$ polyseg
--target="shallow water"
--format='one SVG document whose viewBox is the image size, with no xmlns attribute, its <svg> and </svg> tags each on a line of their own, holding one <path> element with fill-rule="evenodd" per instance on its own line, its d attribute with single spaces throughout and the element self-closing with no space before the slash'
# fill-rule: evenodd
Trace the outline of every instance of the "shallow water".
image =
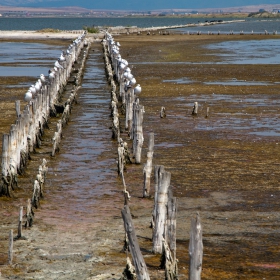
<svg viewBox="0 0 280 280">
<path fill-rule="evenodd" d="M 34 43 L 12 42 L 1 42 L 0 45 L 1 50 L 0 57 L 0 76 L 29 76 L 38 77 L 41 73 L 47 75 L 48 71 L 53 65 L 57 56 L 58 59 L 62 49 L 61 46 L 50 45 L 44 44 Z M 16 62 L 16 66 L 14 65 Z"/>
<path fill-rule="evenodd" d="M 275 50 L 278 50 L 280 46 L 280 39 L 269 39 L 267 40 L 257 40 L 235 41 L 227 41 L 216 44 L 211 44 L 206 46 L 207 49 L 211 50 L 215 50 L 217 51 L 216 55 L 223 61 L 217 63 L 228 64 L 278 64 L 280 59 L 280 54 Z"/>
<path fill-rule="evenodd" d="M 203 82 L 203 84 L 210 85 L 217 85 L 236 86 L 249 86 L 254 85 L 265 86 L 273 84 L 277 84 L 276 83 L 272 83 L 259 81 L 238 80 L 234 78 L 232 80 L 220 81 Z M 183 84 L 188 84 L 201 82 L 199 81 L 193 80 L 186 78 L 179 78 L 181 79 L 163 80 L 164 83 Z"/>
<path fill-rule="evenodd" d="M 81 215 L 86 216 L 89 223 L 93 223 L 103 215 L 100 205 L 96 207 L 98 200 L 104 196 L 110 196 L 112 203 L 118 196 L 115 195 L 117 189 L 116 185 L 117 171 L 114 156 L 116 148 L 111 140 L 109 103 L 110 105 L 110 92 L 108 88 L 104 71 L 104 65 L 100 60 L 102 57 L 99 50 L 90 54 L 86 64 L 86 70 L 84 76 L 82 87 L 78 95 L 78 104 L 74 106 L 71 116 L 71 121 L 67 127 L 63 130 L 64 139 L 59 154 L 49 169 L 48 180 L 48 184 L 54 186 L 59 186 L 64 191 L 66 196 L 71 196 L 72 204 L 63 206 L 67 208 L 66 215 L 68 219 L 83 219 Z M 63 197 L 57 198 L 63 201 Z"/>
<path fill-rule="evenodd" d="M 179 103 L 177 107 L 187 112 L 187 108 L 192 108 L 194 100 L 199 103 L 199 116 L 194 118 L 193 117 L 194 128 L 196 130 L 229 131 L 243 131 L 252 135 L 265 136 L 280 136 L 280 125 L 278 117 L 272 117 L 273 114 L 278 111 L 280 105 L 280 101 L 276 96 L 262 95 L 261 98 L 258 94 L 247 96 L 226 94 L 228 95 L 214 94 L 209 95 L 201 94 L 198 95 L 194 94 L 186 97 L 184 96 L 177 97 L 175 100 Z M 170 113 L 169 117 L 189 121 L 193 118 L 189 115 L 173 115 Z M 218 113 L 214 109 L 221 106 L 227 108 L 231 108 L 232 111 L 227 113 Z M 207 106 L 210 108 L 210 114 L 209 118 L 205 118 Z M 252 114 L 247 109 L 254 110 Z M 258 113 L 255 112 L 256 109 Z"/>
</svg>

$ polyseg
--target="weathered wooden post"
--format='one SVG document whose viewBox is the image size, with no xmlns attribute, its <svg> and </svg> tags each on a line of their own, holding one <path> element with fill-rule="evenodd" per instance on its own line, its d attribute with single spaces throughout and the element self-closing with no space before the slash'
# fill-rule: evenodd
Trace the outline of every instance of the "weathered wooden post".
<svg viewBox="0 0 280 280">
<path fill-rule="evenodd" d="M 129 246 L 132 257 L 136 272 L 137 278 L 139 280 L 148 280 L 150 279 L 146 265 L 144 259 L 140 250 L 139 244 L 137 239 L 129 208 L 126 204 L 121 212 L 124 223 L 125 230 L 127 234 L 129 242 Z"/>
<path fill-rule="evenodd" d="M 206 114 L 206 116 L 204 117 L 208 118 L 209 116 L 209 107 L 207 107 Z"/>
<path fill-rule="evenodd" d="M 176 225 L 177 205 L 177 198 L 169 195 L 168 199 L 167 210 L 167 221 L 166 232 L 167 230 L 166 236 L 166 240 L 170 248 L 174 255 L 174 258 L 176 258 Z"/>
<path fill-rule="evenodd" d="M 161 118 L 165 118 L 166 116 L 166 111 L 165 107 L 162 106 L 161 108 L 160 115 Z"/>
<path fill-rule="evenodd" d="M 149 140 L 147 156 L 147 162 L 145 166 L 144 167 L 143 174 L 144 172 L 144 184 L 143 197 L 149 197 L 150 195 L 150 181 L 152 170 L 152 164 L 154 148 L 154 133 L 150 133 L 149 136 Z"/>
<path fill-rule="evenodd" d="M 21 114 L 20 109 L 20 100 L 16 100 L 15 103 L 16 114 L 17 118 L 20 117 Z"/>
<path fill-rule="evenodd" d="M 133 90 L 131 86 L 129 86 L 127 87 L 126 96 L 126 107 L 125 105 L 126 111 L 125 128 L 128 132 L 128 135 L 131 135 L 131 131 L 133 119 L 133 108 L 134 98 L 134 94 Z"/>
<path fill-rule="evenodd" d="M 155 165 L 154 170 L 154 182 L 155 180 L 154 189 L 154 207 L 152 216 L 151 227 L 154 231 L 155 226 L 156 214 L 157 201 L 158 193 L 159 184 L 160 176 L 162 176 L 162 173 L 164 173 L 164 166 L 162 165 Z"/>
<path fill-rule="evenodd" d="M 12 196 L 12 192 L 9 177 L 8 179 L 9 161 L 9 134 L 3 134 L 2 149 L 2 181 L 0 187 L 0 195 L 3 195 L 11 197 Z"/>
<path fill-rule="evenodd" d="M 203 253 L 202 232 L 202 227 L 200 221 L 200 217 L 198 213 L 197 212 L 196 217 L 191 218 L 191 229 L 190 233 L 189 250 L 189 280 L 200 280 L 201 278 L 202 264 Z"/>
<path fill-rule="evenodd" d="M 23 210 L 23 206 L 20 206 L 19 218 L 18 227 L 18 233 L 17 238 L 21 238 L 22 234 L 22 226 Z"/>
<path fill-rule="evenodd" d="M 141 155 L 143 143 L 144 141 L 142 124 L 143 124 L 144 106 L 143 106 L 139 104 L 139 100 L 138 98 L 134 104 L 134 110 L 133 127 L 134 125 L 133 134 L 133 153 L 135 157 L 135 162 L 136 164 L 140 164 L 141 162 Z"/>
<path fill-rule="evenodd" d="M 163 238 L 165 238 L 165 229 L 166 225 L 167 211 L 166 206 L 167 208 L 168 194 L 168 189 L 170 185 L 171 176 L 171 172 L 163 171 L 165 172 L 159 174 L 159 184 L 157 197 L 155 219 L 155 226 L 153 234 L 153 252 L 161 254 L 162 252 L 162 246 Z"/>
<path fill-rule="evenodd" d="M 198 113 L 198 102 L 194 102 L 193 111 L 192 110 L 192 115 L 197 115 Z"/>
<path fill-rule="evenodd" d="M 39 207 L 40 193 L 40 185 L 38 181 L 36 180 L 35 179 L 33 189 L 32 204 L 36 209 Z"/>
<path fill-rule="evenodd" d="M 26 217 L 25 228 L 30 227 L 32 226 L 34 213 L 33 214 L 31 200 L 29 199 L 27 200 L 27 204 Z"/>
<path fill-rule="evenodd" d="M 17 144 L 18 146 L 17 139 L 17 129 L 16 125 L 11 125 L 9 140 L 9 163 L 8 170 L 10 178 L 10 185 L 12 190 L 13 190 L 18 186 L 17 183 Z"/>
<path fill-rule="evenodd" d="M 12 265 L 13 259 L 13 230 L 10 230 L 9 235 L 9 244 L 8 259 L 9 265 Z"/>
</svg>

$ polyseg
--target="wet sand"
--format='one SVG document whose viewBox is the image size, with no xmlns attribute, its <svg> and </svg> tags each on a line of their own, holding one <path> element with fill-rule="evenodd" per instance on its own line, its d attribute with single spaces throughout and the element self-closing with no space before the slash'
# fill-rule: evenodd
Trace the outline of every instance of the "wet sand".
<svg viewBox="0 0 280 280">
<path fill-rule="evenodd" d="M 114 38 L 121 43 L 121 56 L 129 61 L 133 74 L 142 87 L 140 102 L 145 106 L 144 125 L 144 144 L 141 165 L 129 165 L 125 174 L 126 182 L 132 198 L 130 205 L 140 245 L 152 279 L 163 279 L 163 271 L 159 270 L 159 257 L 152 254 L 150 223 L 153 201 L 142 198 L 143 179 L 142 170 L 146 159 L 148 132 L 155 132 L 154 164 L 162 164 L 171 174 L 171 182 L 175 196 L 179 198 L 177 226 L 177 253 L 180 279 L 188 279 L 188 246 L 190 219 L 196 212 L 200 212 L 203 228 L 204 252 L 202 279 L 276 279 L 280 276 L 279 257 L 279 152 L 277 130 L 279 126 L 279 107 L 277 101 L 279 89 L 279 65 L 265 64 L 260 65 L 216 64 L 219 59 L 215 53 L 203 48 L 206 44 L 232 40 L 251 40 L 255 36 L 197 35 L 142 36 L 132 35 L 122 35 Z M 85 167 L 79 172 L 75 163 L 67 168 L 58 165 L 69 159 L 68 147 L 75 121 L 82 117 L 79 103 L 73 114 L 73 122 L 66 127 L 60 155 L 55 160 L 50 159 L 51 170 L 46 188 L 46 196 L 40 209 L 36 210 L 34 226 L 22 234 L 28 239 L 15 242 L 15 261 L 12 267 L 7 265 L 7 247 L 8 231 L 12 226 L 16 233 L 18 208 L 28 194 L 20 190 L 15 200 L 0 197 L 2 222 L 1 229 L 0 267 L 3 279 L 65 279 L 119 279 L 125 264 L 125 254 L 121 252 L 124 236 L 123 226 L 120 211 L 122 207 L 121 181 L 117 176 L 117 167 L 113 164 L 116 157 L 116 143 L 111 142 L 109 130 L 110 117 L 99 122 L 104 128 L 104 135 L 98 131 L 102 141 L 108 140 L 108 146 L 98 157 L 106 166 L 106 175 L 101 181 L 92 179 L 92 188 L 108 188 L 108 194 L 92 196 L 81 210 L 78 194 L 89 191 L 89 186 L 83 186 L 84 177 L 88 177 L 87 172 L 94 174 L 98 167 L 87 166 L 88 159 L 85 153 L 81 159 Z M 1 90 L 1 114 L 1 120 L 5 119 L 1 126 L 1 132 L 8 130 L 14 111 L 14 100 L 22 94 L 20 87 L 17 91 L 11 90 L 8 99 L 5 91 Z M 268 86 L 250 85 L 227 86 L 218 82 L 231 79 L 268 82 Z M 26 175 L 19 179 L 24 190 L 31 192 L 29 175 L 33 166 L 32 161 Z M 93 82 L 81 95 L 81 106 L 88 106 L 85 97 L 96 90 Z M 98 63 L 102 62 L 101 45 L 97 42 L 92 47 L 92 52 L 99 56 Z M 197 117 L 191 116 L 192 106 L 194 101 L 199 101 L 199 113 Z M 110 90 L 100 73 L 98 80 L 102 80 L 100 88 L 109 94 Z M 159 116 L 161 105 L 166 107 L 167 117 L 161 120 Z M 183 83 L 173 82 L 183 78 L 197 82 Z M 253 39 L 275 39 L 275 36 L 258 36 Z M 94 76 L 89 67 L 86 80 Z M 207 106 L 211 109 L 209 117 L 205 118 Z M 121 137 L 129 142 L 124 130 Z M 63 181 L 72 187 L 62 186 Z M 206 84 L 202 82 L 211 80 L 212 84 Z M 101 108 L 107 105 L 104 99 Z"/>
</svg>

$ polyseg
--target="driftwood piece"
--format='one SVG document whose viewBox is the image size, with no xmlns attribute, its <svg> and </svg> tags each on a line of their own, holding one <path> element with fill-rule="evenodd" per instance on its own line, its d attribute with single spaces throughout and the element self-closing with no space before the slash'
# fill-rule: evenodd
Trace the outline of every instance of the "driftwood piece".
<svg viewBox="0 0 280 280">
<path fill-rule="evenodd" d="M 146 265 L 139 246 L 131 216 L 130 211 L 128 206 L 126 205 L 122 211 L 121 211 L 124 224 L 125 230 L 127 234 L 129 242 L 129 247 L 132 257 L 137 277 L 138 280 L 148 280 L 150 279 Z"/>
<path fill-rule="evenodd" d="M 143 197 L 149 197 L 150 195 L 150 182 L 152 171 L 152 164 L 154 149 L 154 133 L 150 133 L 149 136 L 149 140 L 147 156 L 147 162 L 145 166 L 144 167 L 143 173 L 144 175 L 144 182 Z"/>
<path fill-rule="evenodd" d="M 159 172 L 159 178 L 158 191 L 156 204 L 155 223 L 153 235 L 153 252 L 161 254 L 162 252 L 162 246 L 163 238 L 165 238 L 165 232 L 167 213 L 168 191 L 169 185 L 170 187 L 171 174 L 170 172 L 164 171 L 163 173 Z"/>
<path fill-rule="evenodd" d="M 200 217 L 198 213 L 197 212 L 196 217 L 191 218 L 191 229 L 190 233 L 189 250 L 189 279 L 192 280 L 200 280 L 201 278 L 202 264 L 203 253 L 202 232 L 202 227 L 200 221 Z"/>
</svg>

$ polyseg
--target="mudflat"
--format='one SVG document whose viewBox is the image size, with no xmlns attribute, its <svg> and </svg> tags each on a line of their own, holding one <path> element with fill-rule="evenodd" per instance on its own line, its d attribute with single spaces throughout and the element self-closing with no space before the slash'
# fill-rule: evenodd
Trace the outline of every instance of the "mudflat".
<svg viewBox="0 0 280 280">
<path fill-rule="evenodd" d="M 191 217 L 199 212 L 203 228 L 204 253 L 202 279 L 276 279 L 280 276 L 279 255 L 279 181 L 280 177 L 279 125 L 279 76 L 280 68 L 278 64 L 249 64 L 221 63 L 223 52 L 205 48 L 210 44 L 229 41 L 233 44 L 238 41 L 266 40 L 279 38 L 271 35 L 158 35 L 114 35 L 121 45 L 120 50 L 122 57 L 128 60 L 132 73 L 142 88 L 140 103 L 145 106 L 143 127 L 145 139 L 142 154 L 142 165 L 128 165 L 125 175 L 126 183 L 131 196 L 130 207 L 139 243 L 152 279 L 164 279 L 164 272 L 159 269 L 160 256 L 153 256 L 150 223 L 154 199 L 142 199 L 143 181 L 142 169 L 146 161 L 148 133 L 155 132 L 154 164 L 163 165 L 171 174 L 171 183 L 174 195 L 179 200 L 177 218 L 177 252 L 179 279 L 188 279 L 188 243 Z M 12 227 L 16 232 L 18 208 L 27 195 L 21 191 L 16 192 L 17 199 L 0 198 L 1 231 L 0 267 L 3 279 L 119 279 L 126 262 L 126 254 L 122 252 L 124 233 L 120 211 L 122 207 L 121 180 L 117 177 L 115 181 L 117 192 L 111 197 L 97 198 L 95 207 L 103 209 L 102 216 L 96 218 L 96 223 L 87 223 L 91 216 L 90 212 L 77 223 L 71 219 L 65 220 L 64 206 L 76 203 L 69 194 L 60 192 L 59 186 L 45 186 L 47 193 L 42 203 L 42 208 L 35 211 L 34 226 L 23 233 L 26 239 L 16 241 L 14 263 L 11 267 L 7 264 L 8 230 Z M 11 90 L 7 98 L 7 89 L 2 86 L 0 90 L 1 104 L 1 133 L 7 132 L 15 114 L 13 107 L 14 101 L 25 93 L 21 89 Z M 192 108 L 194 101 L 199 103 L 198 116 L 192 116 Z M 160 110 L 163 105 L 166 109 L 167 118 L 160 118 Z M 94 41 L 92 47 L 96 51 L 101 48 L 100 42 Z M 131 145 L 127 134 L 123 128 L 122 137 Z M 50 217 L 47 212 L 55 209 L 56 215 Z M 67 45 L 69 41 L 61 40 L 60 45 Z M 66 133 L 72 130 L 70 124 L 65 129 Z M 19 180 L 29 183 L 25 176 Z M 106 153 L 108 158 L 117 154 Z M 5 83 L 15 83 L 9 78 Z M 252 53 L 252 60 L 259 54 Z M 205 116 L 209 107 L 209 116 Z"/>
</svg>

